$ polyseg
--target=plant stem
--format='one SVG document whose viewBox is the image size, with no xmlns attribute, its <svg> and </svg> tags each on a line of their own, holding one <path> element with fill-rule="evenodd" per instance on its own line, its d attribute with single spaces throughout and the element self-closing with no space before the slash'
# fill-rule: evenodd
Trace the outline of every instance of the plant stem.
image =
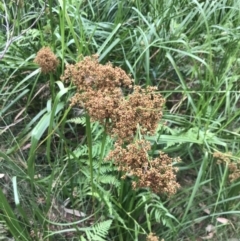
<svg viewBox="0 0 240 241">
<path fill-rule="evenodd" d="M 90 165 L 90 175 L 92 191 L 93 201 L 94 199 L 94 191 L 93 174 L 93 166 L 92 149 L 92 142 L 91 125 L 90 118 L 88 114 L 86 114 L 86 130 L 88 146 L 88 154 Z"/>
</svg>

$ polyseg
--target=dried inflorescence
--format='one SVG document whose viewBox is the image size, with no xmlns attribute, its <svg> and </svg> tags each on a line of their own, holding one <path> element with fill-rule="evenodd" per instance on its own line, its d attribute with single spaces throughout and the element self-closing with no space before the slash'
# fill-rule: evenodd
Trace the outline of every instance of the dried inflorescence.
<svg viewBox="0 0 240 241">
<path fill-rule="evenodd" d="M 213 155 L 213 157 L 217 159 L 217 163 L 219 164 L 221 163 L 226 163 L 224 164 L 229 163 L 231 162 L 230 156 L 231 158 L 231 153 L 230 153 L 214 152 Z"/>
<path fill-rule="evenodd" d="M 148 152 L 151 148 L 150 143 L 144 140 L 134 141 L 137 135 L 154 134 L 158 124 L 162 117 L 162 110 L 164 103 L 164 98 L 157 92 L 155 87 L 148 87 L 144 89 L 139 86 L 132 88 L 133 80 L 120 68 L 114 67 L 109 63 L 105 65 L 98 64 L 97 55 L 85 57 L 81 62 L 74 65 L 67 65 L 64 75 L 60 78 L 66 82 L 71 82 L 77 87 L 77 92 L 71 100 L 71 105 L 76 105 L 80 106 L 86 110 L 92 120 L 97 121 L 104 125 L 108 134 L 115 138 L 116 142 L 115 149 L 108 155 L 107 160 L 114 160 L 115 164 L 119 166 L 119 170 L 134 177 L 133 188 L 142 187 L 148 187 L 155 192 L 173 194 L 179 186 L 175 177 L 176 168 L 172 168 L 172 159 L 162 152 L 159 157 L 153 160 L 148 160 Z M 131 92 L 128 96 L 124 96 L 125 91 Z"/>
<path fill-rule="evenodd" d="M 112 114 L 111 118 L 113 123 L 112 128 L 112 134 L 114 134 L 121 140 L 128 141 L 132 141 L 140 125 L 141 128 L 141 134 L 154 133 L 156 129 L 158 124 L 162 117 L 162 109 L 165 102 L 164 98 L 157 92 L 155 87 L 148 87 L 145 89 L 143 89 L 139 86 L 135 86 L 132 94 L 129 94 L 127 99 L 121 99 L 118 108 L 116 108 Z"/>
<path fill-rule="evenodd" d="M 103 65 L 99 64 L 96 54 L 92 56 L 88 56 L 78 63 L 74 65 L 67 65 L 64 75 L 61 79 L 67 82 L 71 81 L 76 87 L 78 92 L 74 95 L 71 101 L 71 105 L 78 105 L 84 108 L 88 113 L 92 120 L 97 121 L 105 125 L 109 133 L 111 133 L 113 121 L 112 123 L 109 119 L 113 119 L 113 116 L 122 101 L 124 101 L 124 97 L 122 88 L 131 90 L 133 81 L 122 69 L 117 67 L 113 67 L 110 63 Z"/>
<path fill-rule="evenodd" d="M 117 67 L 113 67 L 111 63 L 104 65 L 99 64 L 98 59 L 98 55 L 94 55 L 92 56 L 88 56 L 83 58 L 83 60 L 78 63 L 74 65 L 67 65 L 64 75 L 61 79 L 67 82 L 70 81 L 76 86 L 78 91 L 82 92 L 83 91 L 88 91 L 89 89 L 94 90 L 104 91 L 110 93 L 117 88 L 122 87 L 126 87 L 131 89 L 133 81 L 122 69 Z"/>
<path fill-rule="evenodd" d="M 153 192 L 158 193 L 164 193 L 170 195 L 175 193 L 180 186 L 176 181 L 175 173 L 178 169 L 172 166 L 173 159 L 167 155 L 161 152 L 160 153 L 159 157 L 152 160 L 149 159 L 148 152 L 151 148 L 150 142 L 143 140 L 139 140 L 134 143 L 127 145 L 125 149 L 123 146 L 118 143 L 115 144 L 115 148 L 108 154 L 107 160 L 113 160 L 119 166 L 119 170 L 125 173 L 122 178 L 129 176 L 133 177 L 134 181 L 132 183 L 133 189 L 142 187 L 146 187 L 150 188 Z"/>
<path fill-rule="evenodd" d="M 37 54 L 36 59 L 35 57 L 34 62 L 38 64 L 41 68 L 41 71 L 46 74 L 46 73 L 55 72 L 59 63 L 58 59 L 49 47 L 42 47 Z"/>
<path fill-rule="evenodd" d="M 152 87 L 147 87 L 147 89 L 143 89 L 139 86 L 135 86 L 132 94 L 129 94 L 128 99 L 124 97 L 122 89 L 123 88 L 131 90 L 133 81 L 121 68 L 114 67 L 109 63 L 105 65 L 98 64 L 97 55 L 86 57 L 80 62 L 75 65 L 67 65 L 64 76 L 63 75 L 62 80 L 68 82 L 71 80 L 73 84 L 77 87 L 78 93 L 71 99 L 72 105 L 79 105 L 87 110 L 92 120 L 96 120 L 105 125 L 109 133 L 110 134 L 121 140 L 128 141 L 132 141 L 136 132 L 139 124 L 141 127 L 142 134 L 146 134 L 147 132 L 154 133 L 158 123 L 162 116 L 162 109 L 164 102 L 163 97 L 158 93 L 156 93 L 156 88 Z"/>
<path fill-rule="evenodd" d="M 230 172 L 229 176 L 229 180 L 232 182 L 239 179 L 240 177 L 240 163 L 239 160 L 236 164 L 236 162 L 233 162 L 229 163 L 228 167 Z"/>
<path fill-rule="evenodd" d="M 147 237 L 146 241 L 159 241 L 159 238 L 153 233 L 149 233 L 149 235 Z M 165 241 L 163 239 L 160 241 Z"/>
<path fill-rule="evenodd" d="M 136 116 L 136 121 L 141 124 L 143 131 L 149 131 L 152 135 L 156 130 L 157 126 L 162 117 L 162 109 L 165 102 L 164 98 L 160 94 L 156 92 L 157 88 L 158 87 L 147 87 L 146 89 L 142 89 L 140 86 L 136 86 L 132 95 L 130 95 L 128 101 L 131 107 L 135 110 Z"/>
<path fill-rule="evenodd" d="M 103 124 L 110 118 L 111 118 L 114 111 L 119 105 L 120 100 L 122 97 L 122 93 L 120 89 L 121 88 L 117 88 L 110 93 L 107 91 L 95 90 L 89 89 L 88 91 L 80 93 L 76 93 L 71 100 L 71 104 L 72 106 L 77 105 L 82 107 L 86 109 L 89 115 L 93 121 L 98 121 L 102 124 Z"/>
<path fill-rule="evenodd" d="M 238 160 L 236 161 L 232 160 L 233 158 L 232 154 L 230 153 L 214 152 L 213 155 L 213 157 L 217 159 L 217 163 L 219 164 L 224 163 L 222 164 L 228 165 L 229 171 L 230 173 L 228 177 L 230 181 L 231 182 L 232 182 L 240 178 L 240 161 Z"/>
</svg>

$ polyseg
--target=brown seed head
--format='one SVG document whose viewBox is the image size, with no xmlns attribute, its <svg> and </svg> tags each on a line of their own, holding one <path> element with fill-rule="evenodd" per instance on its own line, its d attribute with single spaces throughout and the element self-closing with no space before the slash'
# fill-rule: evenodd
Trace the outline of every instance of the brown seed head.
<svg viewBox="0 0 240 241">
<path fill-rule="evenodd" d="M 99 64 L 96 55 L 93 56 L 86 57 L 80 62 L 74 65 L 67 65 L 65 72 L 61 79 L 67 82 L 71 81 L 77 87 L 77 92 L 71 100 L 71 105 L 78 105 L 84 108 L 88 113 L 92 120 L 98 121 L 106 127 L 106 131 L 116 139 L 115 149 L 111 151 L 106 159 L 113 160 L 120 170 L 125 173 L 121 178 L 125 178 L 127 174 L 133 177 L 132 188 L 147 187 L 157 193 L 164 193 L 171 194 L 175 193 L 179 185 L 176 181 L 175 173 L 177 169 L 172 167 L 172 159 L 162 152 L 159 157 L 153 160 L 149 158 L 148 152 L 151 148 L 150 142 L 143 140 L 134 141 L 137 137 L 146 134 L 153 134 L 158 124 L 162 117 L 162 110 L 164 103 L 163 97 L 157 92 L 155 87 L 148 87 L 144 90 L 139 86 L 135 86 L 132 93 L 125 97 L 123 89 L 131 89 L 133 81 L 122 69 L 113 66 L 109 63 L 105 65 Z"/>
<path fill-rule="evenodd" d="M 217 164 L 223 164 L 228 166 L 229 171 L 229 175 L 228 177 L 230 182 L 233 182 L 240 178 L 240 162 L 237 158 L 237 160 L 233 157 L 232 153 L 213 152 L 213 157 L 217 159 Z"/>
<path fill-rule="evenodd" d="M 111 63 L 107 63 L 106 65 L 103 65 L 98 62 L 98 58 L 97 54 L 92 56 L 88 56 L 83 58 L 83 60 L 79 62 L 74 65 L 67 65 L 64 75 L 61 78 L 62 80 L 67 82 L 71 81 L 76 86 L 78 91 L 85 91 L 89 89 L 102 91 L 106 91 L 110 93 L 116 88 L 123 87 L 131 88 L 133 81 L 130 76 L 125 73 L 125 71 L 117 67 L 113 67 Z"/>
<path fill-rule="evenodd" d="M 175 193 L 180 186 L 176 181 L 176 174 L 177 168 L 173 167 L 172 164 L 173 160 L 166 154 L 161 152 L 159 158 L 151 160 L 148 155 L 148 151 L 151 149 L 150 142 L 143 140 L 139 140 L 134 143 L 132 143 L 123 148 L 120 143 L 116 143 L 114 150 L 111 151 L 106 159 L 107 160 L 114 160 L 114 163 L 118 166 L 120 171 L 127 173 L 121 178 L 125 178 L 128 175 L 132 176 L 134 180 L 132 184 L 133 189 L 144 187 L 150 188 L 153 192 L 158 193 L 164 193 L 170 195 Z"/>
<path fill-rule="evenodd" d="M 49 47 L 42 47 L 37 54 L 35 60 L 34 58 L 34 62 L 38 64 L 41 68 L 41 71 L 46 74 L 47 73 L 53 72 L 56 71 L 57 65 L 58 67 L 59 62 L 57 58 L 54 54 Z"/>
<path fill-rule="evenodd" d="M 156 237 L 154 233 L 149 233 L 149 235 L 147 237 L 146 241 L 159 241 L 159 238 L 157 236 Z"/>
</svg>

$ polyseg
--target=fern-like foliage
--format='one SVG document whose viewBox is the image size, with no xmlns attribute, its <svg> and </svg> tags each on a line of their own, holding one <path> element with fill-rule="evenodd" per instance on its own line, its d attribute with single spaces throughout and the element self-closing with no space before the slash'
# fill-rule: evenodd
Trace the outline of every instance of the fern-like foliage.
<svg viewBox="0 0 240 241">
<path fill-rule="evenodd" d="M 108 184 L 112 185 L 116 187 L 119 187 L 120 186 L 120 182 L 117 178 L 116 180 L 116 177 L 110 174 L 105 174 L 107 175 L 101 175 L 101 179 L 100 182 L 104 184 Z"/>
<path fill-rule="evenodd" d="M 106 136 L 104 128 L 97 122 L 91 123 L 92 140 L 92 144 L 91 148 L 93 161 L 92 165 L 94 173 L 94 178 L 96 182 L 107 186 L 107 190 L 109 185 L 118 188 L 121 182 L 117 179 L 117 168 L 110 162 L 103 161 L 110 150 L 113 146 L 113 140 L 108 136 Z M 86 144 L 79 145 L 76 149 L 71 152 L 65 159 L 65 161 L 70 159 L 79 165 L 79 170 L 84 174 L 83 181 L 86 181 L 90 176 L 90 163 L 88 159 L 89 155 L 89 150 L 87 142 Z M 78 124 L 86 127 L 86 118 L 84 116 L 73 118 L 67 121 L 70 123 Z"/>
<path fill-rule="evenodd" d="M 76 118 L 72 118 L 66 121 L 69 123 L 79 124 L 83 126 L 86 126 L 86 121 L 85 117 L 74 117 Z"/>
<path fill-rule="evenodd" d="M 178 221 L 163 204 L 160 200 L 156 195 L 154 195 L 154 199 L 152 199 L 151 203 L 145 206 L 145 211 L 148 213 L 151 220 L 169 228 L 171 228 L 171 230 L 175 230 L 175 227 L 176 223 L 180 223 Z"/>
<path fill-rule="evenodd" d="M 112 221 L 111 220 L 108 220 L 101 222 L 94 225 L 93 226 L 86 229 L 85 228 L 85 233 L 88 241 L 105 241 L 108 234 L 108 232 L 112 223 Z M 82 240 L 86 240 L 84 237 Z"/>
<path fill-rule="evenodd" d="M 97 140 L 93 141 L 92 146 L 92 156 L 93 158 L 97 158 L 101 156 L 101 154 L 104 158 L 106 156 L 110 149 L 113 145 L 113 143 L 110 137 L 107 137 L 103 153 L 101 153 L 102 151 L 102 143 L 101 136 L 99 136 Z M 76 158 L 85 157 L 89 155 L 88 150 L 88 145 L 86 144 L 82 144 L 84 145 L 80 145 L 74 150 L 73 151 L 71 155 L 70 153 L 70 158 L 72 159 Z"/>
</svg>

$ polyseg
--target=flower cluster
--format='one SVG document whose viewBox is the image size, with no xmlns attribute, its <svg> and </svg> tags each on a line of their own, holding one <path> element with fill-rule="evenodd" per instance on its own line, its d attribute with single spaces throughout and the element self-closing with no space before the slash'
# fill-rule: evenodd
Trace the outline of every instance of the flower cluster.
<svg viewBox="0 0 240 241">
<path fill-rule="evenodd" d="M 178 188 L 180 187 L 176 180 L 175 172 L 177 171 L 177 168 L 171 166 L 173 161 L 168 155 L 161 152 L 160 153 L 158 158 L 152 159 L 149 158 L 148 151 L 151 149 L 150 142 L 143 140 L 139 140 L 135 142 L 127 145 L 126 148 L 122 147 L 118 142 L 115 144 L 115 148 L 109 154 L 107 158 L 109 160 L 113 159 L 118 166 L 120 171 L 122 171 L 126 174 L 121 177 L 131 176 L 134 180 L 132 183 L 133 190 L 140 187 L 146 187 L 150 188 L 153 192 L 158 193 L 166 193 L 170 195 L 175 193 Z"/>
<path fill-rule="evenodd" d="M 102 91 L 110 93 L 114 90 L 119 87 L 127 87 L 131 88 L 133 81 L 122 69 L 117 67 L 113 67 L 111 63 L 104 65 L 99 64 L 97 54 L 92 56 L 88 56 L 83 58 L 83 60 L 74 65 L 67 65 L 64 75 L 62 79 L 66 81 L 71 81 L 77 88 L 77 90 L 81 91 L 86 90 L 84 91 L 89 91 L 89 89 Z"/>
<path fill-rule="evenodd" d="M 147 237 L 146 241 L 159 241 L 159 239 L 154 233 L 150 233 Z M 164 241 L 164 239 L 161 239 L 161 241 Z"/>
<path fill-rule="evenodd" d="M 41 71 L 46 74 L 47 73 L 53 72 L 56 71 L 57 67 L 59 63 L 58 59 L 57 58 L 49 47 L 42 47 L 37 54 L 35 60 L 34 58 L 34 62 L 38 64 L 41 68 Z"/>
<path fill-rule="evenodd" d="M 160 94 L 156 92 L 156 87 L 148 87 L 145 89 L 143 89 L 139 86 L 135 86 L 132 94 L 129 94 L 127 99 L 122 99 L 119 103 L 118 107 L 113 111 L 111 118 L 113 124 L 112 127 L 112 134 L 114 134 L 121 140 L 131 141 L 134 137 L 138 130 L 139 124 L 141 128 L 141 134 L 154 133 L 160 120 L 162 116 L 162 109 L 164 102 L 164 100 Z"/>
<path fill-rule="evenodd" d="M 124 178 L 127 174 L 133 176 L 134 181 L 132 183 L 133 188 L 146 187 L 157 193 L 166 193 L 171 194 L 175 193 L 179 185 L 176 181 L 175 173 L 177 169 L 172 167 L 172 159 L 162 152 L 158 158 L 150 160 L 147 152 L 151 149 L 150 143 L 141 138 L 137 141 L 135 140 L 138 135 L 154 134 L 158 124 L 162 117 L 162 110 L 165 100 L 157 91 L 156 87 L 148 87 L 144 89 L 139 86 L 133 86 L 133 80 L 121 68 L 113 67 L 111 63 L 107 63 L 106 65 L 102 65 L 98 62 L 97 55 L 85 57 L 80 62 L 74 65 L 67 65 L 65 72 L 61 79 L 66 82 L 71 82 L 77 87 L 77 93 L 71 98 L 71 105 L 76 105 L 85 109 L 93 121 L 98 121 L 105 126 L 108 134 L 112 136 L 116 140 L 115 149 L 111 151 L 106 159 L 113 160 L 120 170 L 125 173 Z"/>
<path fill-rule="evenodd" d="M 231 182 L 232 182 L 240 178 L 240 161 L 238 160 L 236 161 L 232 160 L 233 158 L 232 154 L 230 153 L 215 152 L 214 154 L 213 152 L 213 157 L 217 159 L 217 163 L 219 164 L 222 163 L 226 165 L 228 165 L 229 172 L 229 176 L 228 177 L 230 181 Z"/>
</svg>

